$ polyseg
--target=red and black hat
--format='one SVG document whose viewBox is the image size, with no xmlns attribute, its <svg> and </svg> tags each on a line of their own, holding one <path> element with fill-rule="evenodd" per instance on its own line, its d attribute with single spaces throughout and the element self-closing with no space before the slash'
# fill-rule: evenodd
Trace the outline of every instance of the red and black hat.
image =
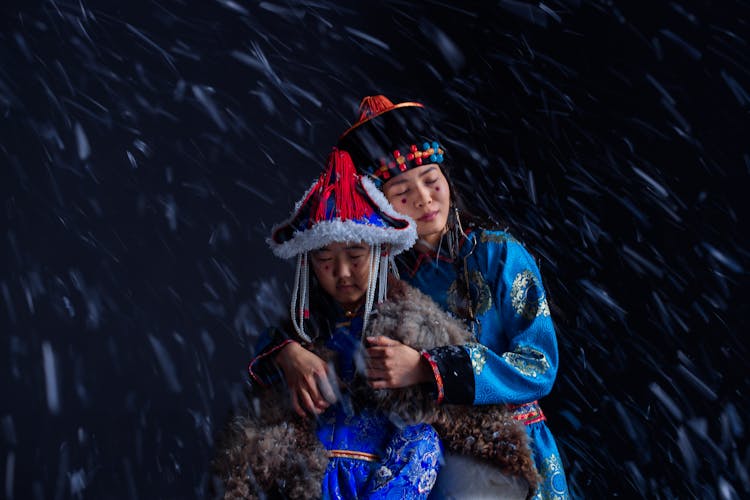
<svg viewBox="0 0 750 500">
<path fill-rule="evenodd" d="M 349 154 L 345 151 L 334 148 L 329 157 L 326 169 L 307 191 L 295 207 L 290 217 L 273 228 L 271 237 L 267 241 L 274 253 L 281 258 L 290 258 L 325 246 L 334 242 L 362 242 L 372 245 L 389 245 L 391 255 L 395 255 L 411 247 L 417 239 L 416 225 L 410 218 L 395 211 L 384 196 L 370 180 L 357 174 Z"/>
<path fill-rule="evenodd" d="M 407 216 L 396 212 L 372 181 L 357 174 L 349 154 L 345 151 L 334 148 L 329 157 L 326 169 L 307 191 L 295 207 L 290 217 L 273 228 L 271 237 L 266 240 L 274 253 L 281 258 L 298 257 L 290 310 L 293 327 L 304 341 L 310 342 L 311 338 L 305 332 L 305 320 L 309 318 L 310 285 L 308 252 L 318 249 L 335 242 L 363 242 L 371 246 L 367 290 L 365 296 L 363 319 L 363 333 L 377 294 L 377 302 L 385 300 L 387 289 L 387 275 L 393 256 L 410 248 L 417 240 L 416 223 Z"/>
<path fill-rule="evenodd" d="M 445 152 L 429 119 L 428 112 L 420 102 L 405 102 L 395 105 L 384 95 L 366 96 L 360 103 L 360 115 L 358 121 L 339 138 L 337 147 L 349 152 L 358 171 L 374 180 L 378 185 L 412 168 L 431 163 L 443 163 Z"/>
</svg>

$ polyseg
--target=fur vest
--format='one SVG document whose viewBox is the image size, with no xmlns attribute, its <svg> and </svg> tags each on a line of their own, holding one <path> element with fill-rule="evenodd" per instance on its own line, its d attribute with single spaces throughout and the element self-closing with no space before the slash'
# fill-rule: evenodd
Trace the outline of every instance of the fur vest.
<svg viewBox="0 0 750 500">
<path fill-rule="evenodd" d="M 290 408 L 287 395 L 280 391 L 271 389 L 259 394 L 244 413 L 233 418 L 220 438 L 213 464 L 215 473 L 224 484 L 224 499 L 261 498 L 263 492 L 277 491 L 289 498 L 308 498 L 320 495 L 322 479 L 328 460 L 327 451 L 315 436 L 314 420 L 298 417 Z M 436 429 L 448 451 L 485 460 L 500 469 L 503 473 L 527 480 L 532 493 L 539 481 L 523 424 L 513 419 L 504 405 L 465 406 L 461 405 L 438 405 L 419 387 L 390 390 L 373 390 L 360 379 L 347 387 L 353 400 L 375 405 L 398 423 L 429 423 Z M 419 351 L 445 345 L 462 345 L 469 341 L 469 334 L 463 324 L 446 313 L 429 297 L 402 281 L 394 280 L 389 283 L 388 300 L 378 306 L 368 323 L 367 336 L 383 335 L 400 341 Z M 309 347 L 324 358 L 329 358 L 331 353 L 315 345 Z"/>
</svg>

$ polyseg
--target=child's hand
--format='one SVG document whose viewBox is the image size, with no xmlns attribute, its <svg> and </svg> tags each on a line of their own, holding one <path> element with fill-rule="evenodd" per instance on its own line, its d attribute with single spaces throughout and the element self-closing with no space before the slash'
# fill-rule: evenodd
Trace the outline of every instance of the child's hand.
<svg viewBox="0 0 750 500">
<path fill-rule="evenodd" d="M 321 414 L 331 403 L 337 400 L 328 378 L 328 367 L 325 361 L 296 342 L 291 342 L 279 351 L 275 358 L 276 362 L 283 370 L 291 395 L 292 406 L 295 412 L 301 416 L 305 416 L 305 411 L 315 414 Z"/>
<path fill-rule="evenodd" d="M 391 389 L 407 387 L 431 380 L 432 372 L 418 351 L 396 340 L 382 336 L 366 337 L 370 346 L 366 349 L 367 355 L 367 377 L 372 388 L 377 389 L 387 388 Z"/>
</svg>

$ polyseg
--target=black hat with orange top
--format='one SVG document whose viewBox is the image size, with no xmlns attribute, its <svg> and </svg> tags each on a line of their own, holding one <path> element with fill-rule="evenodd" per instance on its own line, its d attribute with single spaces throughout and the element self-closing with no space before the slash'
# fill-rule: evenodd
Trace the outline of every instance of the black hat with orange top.
<svg viewBox="0 0 750 500">
<path fill-rule="evenodd" d="M 340 136 L 337 147 L 349 153 L 357 169 L 362 175 L 366 175 L 378 185 L 412 168 L 432 163 L 439 164 L 444 161 L 445 152 L 430 121 L 428 112 L 420 102 L 405 102 L 396 105 L 384 95 L 366 96 L 360 104 L 358 121 Z"/>
</svg>

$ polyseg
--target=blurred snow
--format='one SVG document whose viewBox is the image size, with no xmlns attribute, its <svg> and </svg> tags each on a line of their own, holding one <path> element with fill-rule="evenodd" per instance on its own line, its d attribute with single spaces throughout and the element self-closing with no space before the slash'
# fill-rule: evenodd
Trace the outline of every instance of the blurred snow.
<svg viewBox="0 0 750 500">
<path fill-rule="evenodd" d="M 558 329 L 561 361 L 556 388 L 542 403 L 562 452 L 573 493 L 585 497 L 737 498 L 750 496 L 750 450 L 745 422 L 748 409 L 747 342 L 749 244 L 746 206 L 750 172 L 750 59 L 747 2 L 617 2 L 593 0 L 341 3 L 326 1 L 121 2 L 45 0 L 7 3 L 0 7 L 0 153 L 3 230 L 0 281 L 2 344 L 2 488 L 6 498 L 187 498 L 208 496 L 213 441 L 231 409 L 243 402 L 247 368 L 258 333 L 286 314 L 291 265 L 274 259 L 264 244 L 272 224 L 282 220 L 315 175 L 339 134 L 353 122 L 360 97 L 375 93 L 426 103 L 441 123 L 455 179 L 473 210 L 507 226 L 538 257 Z"/>
</svg>

